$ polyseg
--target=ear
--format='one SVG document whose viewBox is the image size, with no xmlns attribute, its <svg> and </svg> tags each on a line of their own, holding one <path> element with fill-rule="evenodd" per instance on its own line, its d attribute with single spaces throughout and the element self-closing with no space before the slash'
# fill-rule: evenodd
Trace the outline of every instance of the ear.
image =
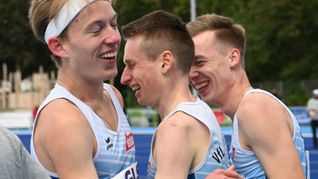
<svg viewBox="0 0 318 179">
<path fill-rule="evenodd" d="M 240 64 L 241 58 L 240 51 L 238 49 L 234 48 L 233 48 L 230 53 L 229 59 L 230 61 L 230 67 L 233 67 L 239 64 Z"/>
<path fill-rule="evenodd" d="M 68 57 L 67 51 L 63 48 L 63 44 L 61 39 L 60 38 L 55 36 L 56 37 L 51 37 L 48 41 L 48 46 L 50 50 L 53 54 L 54 55 L 60 57 Z"/>
<path fill-rule="evenodd" d="M 174 58 L 172 52 L 167 50 L 163 52 L 162 52 L 160 56 L 161 58 L 161 69 L 162 73 L 165 73 L 169 71 L 169 70 L 172 66 L 174 62 Z"/>
</svg>

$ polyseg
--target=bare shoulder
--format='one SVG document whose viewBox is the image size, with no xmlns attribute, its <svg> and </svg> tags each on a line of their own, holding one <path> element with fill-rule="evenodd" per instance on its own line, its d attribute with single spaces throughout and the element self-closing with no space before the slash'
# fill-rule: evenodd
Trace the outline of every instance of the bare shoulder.
<svg viewBox="0 0 318 179">
<path fill-rule="evenodd" d="M 251 145 L 268 146 L 270 142 L 275 141 L 280 134 L 281 133 L 290 133 L 289 123 L 291 123 L 290 116 L 288 112 L 283 105 L 276 100 L 272 97 L 266 94 L 262 93 L 253 93 L 245 97 L 244 97 L 239 106 L 237 112 L 237 118 L 240 132 L 240 136 Z M 273 135 L 267 135 L 271 133 Z"/>
<path fill-rule="evenodd" d="M 82 138 L 84 139 L 88 137 L 91 132 L 91 129 L 88 122 L 82 112 L 71 102 L 65 99 L 58 99 L 51 102 L 46 106 L 42 110 L 39 115 L 38 121 L 37 123 L 35 133 L 36 131 L 37 136 L 43 143 L 54 144 L 54 142 L 45 142 L 48 141 L 52 141 L 52 137 L 54 139 L 59 138 L 60 143 L 66 142 L 65 146 L 66 145 L 71 144 L 75 138 Z"/>
<path fill-rule="evenodd" d="M 208 130 L 206 126 L 198 120 L 191 116 L 183 112 L 177 112 L 168 118 L 162 121 L 157 130 L 157 136 L 162 139 L 166 138 L 168 139 L 172 137 L 170 136 L 176 136 L 176 135 L 182 138 L 185 138 L 182 140 L 191 140 L 192 138 L 199 137 L 197 136 L 202 134 L 201 133 Z"/>
<path fill-rule="evenodd" d="M 194 125 L 192 124 L 197 123 L 195 119 L 191 116 L 183 112 L 179 112 L 181 111 L 175 113 L 168 118 L 164 120 L 158 129 L 163 128 L 163 129 L 170 128 L 190 129 Z"/>
<path fill-rule="evenodd" d="M 206 139 L 200 136 L 206 130 L 202 130 L 197 126 L 200 126 L 200 122 L 199 122 L 191 116 L 188 115 L 182 112 L 177 112 L 168 118 L 164 119 L 160 124 L 157 130 L 156 135 L 154 146 L 153 156 L 155 161 L 158 167 L 167 169 L 167 172 L 171 170 L 167 168 L 173 168 L 179 171 L 187 171 L 198 163 L 197 160 L 201 161 L 199 155 L 200 150 L 198 149 L 203 147 L 202 141 Z M 182 151 L 179 150 L 182 149 Z"/>
<path fill-rule="evenodd" d="M 287 112 L 283 105 L 276 100 L 272 97 L 267 94 L 261 93 L 253 93 L 243 98 L 239 105 L 237 111 L 237 115 L 241 117 L 239 118 L 240 122 L 244 122 L 244 119 L 248 119 L 252 118 L 256 120 L 265 120 L 268 122 L 273 119 L 273 116 L 282 115 L 287 115 L 286 111 Z"/>
<path fill-rule="evenodd" d="M 61 127 L 65 127 L 68 125 L 73 125 L 81 122 L 82 121 L 78 119 L 85 119 L 84 115 L 83 114 L 77 106 L 68 100 L 66 99 L 60 98 L 62 99 L 57 99 L 51 102 L 44 107 L 39 114 L 39 119 L 38 123 L 51 124 L 53 128 L 54 126 Z"/>
<path fill-rule="evenodd" d="M 122 107 L 124 107 L 124 103 L 123 98 L 121 93 L 117 88 L 112 85 L 111 84 L 112 89 L 114 92 L 116 96 Z"/>
<path fill-rule="evenodd" d="M 239 138 L 241 146 L 246 147 L 254 152 L 265 170 L 266 174 L 270 178 L 291 178 L 290 174 L 292 173 L 299 176 L 294 178 L 298 178 L 302 175 L 301 169 L 301 165 L 295 145 L 293 142 L 293 131 L 294 129 L 290 114 L 284 105 L 269 95 L 262 93 L 252 93 L 244 98 L 239 107 L 237 115 L 238 122 Z"/>
</svg>

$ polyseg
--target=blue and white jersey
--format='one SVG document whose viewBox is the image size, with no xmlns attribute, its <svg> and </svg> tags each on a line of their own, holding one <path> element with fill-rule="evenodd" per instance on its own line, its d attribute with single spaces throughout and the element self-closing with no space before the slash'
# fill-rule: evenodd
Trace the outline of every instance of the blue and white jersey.
<svg viewBox="0 0 318 179">
<path fill-rule="evenodd" d="M 124 113 L 120 104 L 110 85 L 104 83 L 104 88 L 109 94 L 117 112 L 118 120 L 119 120 L 118 125 L 117 131 L 113 131 L 108 129 L 101 118 L 86 104 L 74 96 L 67 90 L 60 85 L 56 84 L 55 86 L 39 108 L 38 113 L 49 103 L 56 99 L 64 98 L 70 101 L 79 108 L 86 118 L 90 125 L 93 131 L 97 145 L 97 150 L 93 158 L 94 164 L 99 178 L 111 178 L 117 175 L 125 175 L 132 178 L 137 178 L 136 164 L 135 155 L 135 146 L 133 136 L 125 114 Z M 31 144 L 31 155 L 39 162 L 34 146 L 33 139 L 34 131 L 32 131 Z M 52 178 L 58 178 L 58 174 L 53 172 L 47 171 Z M 33 129 L 37 121 L 36 117 L 34 124 Z"/>
<path fill-rule="evenodd" d="M 238 121 L 236 113 L 233 120 L 233 129 L 231 139 L 231 148 L 230 152 L 231 162 L 235 165 L 235 169 L 239 174 L 243 176 L 247 179 L 251 178 L 256 179 L 263 179 L 267 178 L 264 169 L 261 164 L 256 155 L 253 151 L 247 150 L 241 147 L 239 140 Z M 306 156 L 304 148 L 304 141 L 301 132 L 300 127 L 295 117 L 285 104 L 284 104 L 277 98 L 268 92 L 260 89 L 251 89 L 244 94 L 244 97 L 251 93 L 264 93 L 272 97 L 280 103 L 287 110 L 291 117 L 293 121 L 294 129 L 293 140 L 298 152 L 300 158 L 302 162 L 303 170 L 306 176 Z"/>
<path fill-rule="evenodd" d="M 204 159 L 202 160 L 200 164 L 193 169 L 188 172 L 188 178 L 194 178 L 203 179 L 212 171 L 216 169 L 227 169 L 230 165 L 230 161 L 225 140 L 220 127 L 214 114 L 211 109 L 206 103 L 199 99 L 195 102 L 185 102 L 180 104 L 171 112 L 166 116 L 164 120 L 170 120 L 166 118 L 168 118 L 176 112 L 181 111 L 193 117 L 199 121 L 206 125 L 209 130 L 210 134 L 210 142 L 208 146 L 208 151 L 205 155 Z M 154 178 L 156 171 L 156 166 L 152 156 L 153 150 L 152 146 L 155 138 L 155 133 L 152 139 L 151 146 L 151 150 L 148 165 L 148 178 Z"/>
</svg>

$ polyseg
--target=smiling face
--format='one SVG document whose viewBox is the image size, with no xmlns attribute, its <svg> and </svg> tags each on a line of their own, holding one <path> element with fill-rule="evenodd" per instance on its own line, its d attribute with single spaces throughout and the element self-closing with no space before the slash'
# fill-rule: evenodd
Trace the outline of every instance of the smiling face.
<svg viewBox="0 0 318 179">
<path fill-rule="evenodd" d="M 82 10 L 68 27 L 67 30 L 67 38 L 62 41 L 63 47 L 66 51 L 64 60 L 61 67 L 66 68 L 73 73 L 73 75 L 82 79 L 86 79 L 100 81 L 108 80 L 113 78 L 117 75 L 116 55 L 119 48 L 121 38 L 117 26 L 117 15 L 108 1 L 101 0 L 97 0 L 88 5 Z"/>
<path fill-rule="evenodd" d="M 189 80 L 191 85 L 196 89 L 198 93 L 202 96 L 203 100 L 209 103 L 215 103 L 219 104 L 221 99 L 224 97 L 225 92 L 232 83 L 230 69 L 229 50 L 217 40 L 216 41 L 214 31 L 205 31 L 193 37 L 193 39 L 195 46 L 195 59 L 190 71 Z"/>
<path fill-rule="evenodd" d="M 145 105 L 153 107 L 157 105 L 160 94 L 160 71 L 161 67 L 160 60 L 156 59 L 153 59 L 146 55 L 143 51 L 142 45 L 143 41 L 143 37 L 139 36 L 134 36 L 136 37 L 129 38 L 126 43 L 125 47 L 124 58 L 123 62 L 125 63 L 125 67 L 121 77 L 121 83 L 128 86 L 135 92 L 135 96 L 139 104 Z"/>
</svg>

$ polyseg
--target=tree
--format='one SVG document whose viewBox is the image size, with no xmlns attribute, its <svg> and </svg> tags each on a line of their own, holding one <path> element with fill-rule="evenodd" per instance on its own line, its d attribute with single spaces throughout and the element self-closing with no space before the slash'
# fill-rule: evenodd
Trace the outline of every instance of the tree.
<svg viewBox="0 0 318 179">
<path fill-rule="evenodd" d="M 0 44 L 0 63 L 7 63 L 9 71 L 14 71 L 20 69 L 22 72 L 23 77 L 29 76 L 32 72 L 37 71 L 40 65 L 44 66 L 46 70 L 54 68 L 54 64 L 49 61 L 50 57 L 48 51 L 45 46 L 36 40 L 33 35 L 30 27 L 28 23 L 27 14 L 28 7 L 30 2 L 25 0 L 11 0 L 9 1 L 1 2 L 0 7 L 1 14 L 0 15 L 0 21 L 2 28 L 0 28 L 0 35 L 1 39 Z"/>
</svg>

